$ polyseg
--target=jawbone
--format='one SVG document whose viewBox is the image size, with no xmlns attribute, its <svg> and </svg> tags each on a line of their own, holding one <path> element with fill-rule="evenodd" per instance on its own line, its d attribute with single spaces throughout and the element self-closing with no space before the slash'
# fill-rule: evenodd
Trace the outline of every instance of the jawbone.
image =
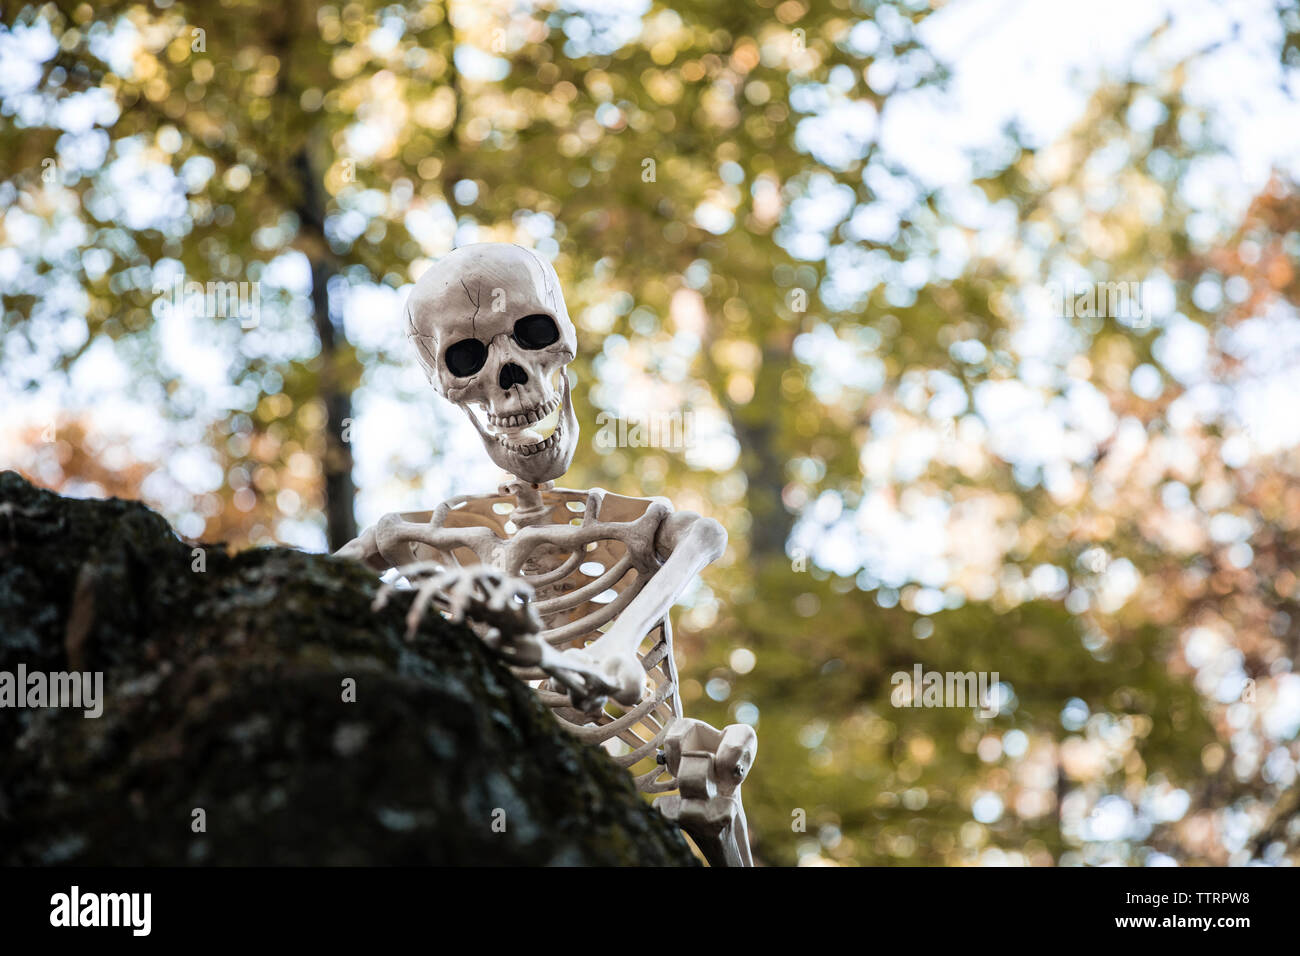
<svg viewBox="0 0 1300 956">
<path fill-rule="evenodd" d="M 489 413 L 485 424 L 470 407 L 465 409 L 478 432 L 489 456 L 499 467 L 526 481 L 537 483 L 556 479 L 566 472 L 574 454 L 579 429 L 572 406 L 568 378 L 562 375 L 562 393 L 548 402 L 512 416 L 495 416 Z"/>
</svg>

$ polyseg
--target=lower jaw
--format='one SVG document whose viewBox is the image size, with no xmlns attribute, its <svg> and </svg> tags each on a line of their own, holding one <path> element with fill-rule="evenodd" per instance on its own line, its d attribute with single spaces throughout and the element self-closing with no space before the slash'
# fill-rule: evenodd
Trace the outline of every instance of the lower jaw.
<svg viewBox="0 0 1300 956">
<path fill-rule="evenodd" d="M 498 447 L 508 454 L 529 458 L 543 453 L 559 444 L 563 427 L 561 422 L 549 437 L 537 443 L 520 445 L 514 445 L 498 440 Z"/>
</svg>

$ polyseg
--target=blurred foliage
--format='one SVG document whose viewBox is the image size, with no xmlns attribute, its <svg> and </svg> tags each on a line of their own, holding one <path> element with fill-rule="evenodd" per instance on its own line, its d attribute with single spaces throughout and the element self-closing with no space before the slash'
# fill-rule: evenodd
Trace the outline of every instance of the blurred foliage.
<svg viewBox="0 0 1300 956">
<path fill-rule="evenodd" d="M 353 506 L 348 431 L 358 390 L 388 390 L 408 402 L 429 401 L 410 375 L 400 333 L 351 342 L 344 316 L 357 289 L 403 290 L 437 256 L 464 241 L 520 241 L 554 260 L 579 330 L 576 400 L 586 436 L 598 414 L 626 409 L 630 392 L 655 411 L 692 410 L 735 450 L 734 462 L 705 465 L 665 449 L 599 449 L 584 441 L 565 485 L 666 497 L 725 521 L 731 548 L 707 574 L 678 628 L 689 711 L 718 725 L 748 719 L 760 733 L 758 764 L 745 790 L 758 856 L 770 864 L 1212 862 L 1297 858 L 1295 728 L 1278 720 L 1300 633 L 1295 446 L 1268 447 L 1164 364 L 1158 343 L 1174 317 L 1207 328 L 1208 385 L 1229 391 L 1253 375 L 1227 333 L 1300 302 L 1300 193 L 1277 177 L 1231 234 L 1209 244 L 1188 198 L 1188 173 L 1224 148 L 1185 96 L 1185 69 L 1205 50 L 1167 71 L 1111 78 L 1075 129 L 1038 149 L 1007 130 L 1005 149 L 978 162 L 977 195 L 932 187 L 882 155 L 874 132 L 890 98 L 947 82 L 917 30 L 929 4 L 875 0 L 648 3 L 639 17 L 593 3 L 41 3 L 6 10 L 6 39 L 58 42 L 27 89 L 0 96 L 0 241 L 22 253 L 3 283 L 0 375 L 33 387 L 115 341 L 134 372 L 129 389 L 172 421 L 183 441 L 210 449 L 221 480 L 169 509 L 188 536 L 254 544 L 285 537 L 287 521 L 327 527 L 333 545 L 346 535 Z M 225 318 L 202 333 L 219 344 L 230 398 L 214 415 L 191 378 L 162 360 L 158 290 L 180 273 L 199 281 L 264 280 L 262 325 L 252 332 Z M 1163 277 L 1174 303 L 1156 323 L 1070 317 L 1053 355 L 1029 354 L 1022 336 L 1034 289 L 1080 277 L 1095 283 Z M 158 497 L 147 467 L 89 433 L 77 409 L 66 409 L 54 442 L 25 437 L 25 471 L 52 488 Z M 1010 698 L 998 716 L 891 704 L 893 673 L 926 670 L 996 672 Z M 1064 423 L 1066 455 L 1037 462 L 1001 439 L 982 401 L 1008 383 Z M 884 558 L 944 512 L 940 570 L 899 575 Z M 1280 58 L 1293 59 L 1300 20 L 1289 3 L 1277 10 L 1286 35 Z M 386 313 L 349 318 L 398 331 L 398 297 Z M 892 228 L 866 230 L 859 214 L 893 210 Z"/>
</svg>

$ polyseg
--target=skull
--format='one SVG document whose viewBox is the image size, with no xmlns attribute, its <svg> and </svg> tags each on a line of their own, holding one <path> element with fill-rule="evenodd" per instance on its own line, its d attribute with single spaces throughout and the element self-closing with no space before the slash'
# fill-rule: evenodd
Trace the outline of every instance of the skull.
<svg viewBox="0 0 1300 956">
<path fill-rule="evenodd" d="M 559 478 L 568 468 L 576 447 L 578 429 L 565 368 L 576 355 L 576 331 L 568 314 L 555 270 L 546 260 L 524 247 L 503 243 L 481 243 L 462 247 L 446 255 L 419 278 L 407 302 L 407 336 L 415 344 L 421 365 L 439 393 L 464 411 L 477 428 L 492 462 L 526 482 L 539 483 Z"/>
</svg>

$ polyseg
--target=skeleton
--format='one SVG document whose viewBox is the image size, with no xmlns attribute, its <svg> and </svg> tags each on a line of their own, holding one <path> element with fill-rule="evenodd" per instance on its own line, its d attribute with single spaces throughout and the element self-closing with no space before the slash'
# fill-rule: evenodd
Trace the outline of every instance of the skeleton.
<svg viewBox="0 0 1300 956">
<path fill-rule="evenodd" d="M 416 590 L 407 619 L 410 637 L 431 604 L 470 627 L 534 689 L 563 727 L 585 743 L 605 746 L 663 813 L 689 833 L 712 865 L 751 866 L 741 787 L 757 752 L 756 734 L 747 724 L 730 725 L 721 731 L 682 714 L 668 611 L 702 569 L 723 554 L 727 534 L 715 520 L 673 509 L 669 501 L 553 487 L 572 461 L 578 435 L 566 367 L 576 355 L 576 336 L 553 267 L 533 252 L 510 244 L 486 243 L 459 248 L 428 269 L 416 284 L 406 306 L 407 333 L 434 388 L 469 416 L 493 461 L 511 475 L 495 494 L 459 496 L 428 512 L 389 514 L 337 552 L 381 571 L 396 569 Z M 393 590 L 386 584 L 375 603 L 382 606 Z"/>
</svg>

